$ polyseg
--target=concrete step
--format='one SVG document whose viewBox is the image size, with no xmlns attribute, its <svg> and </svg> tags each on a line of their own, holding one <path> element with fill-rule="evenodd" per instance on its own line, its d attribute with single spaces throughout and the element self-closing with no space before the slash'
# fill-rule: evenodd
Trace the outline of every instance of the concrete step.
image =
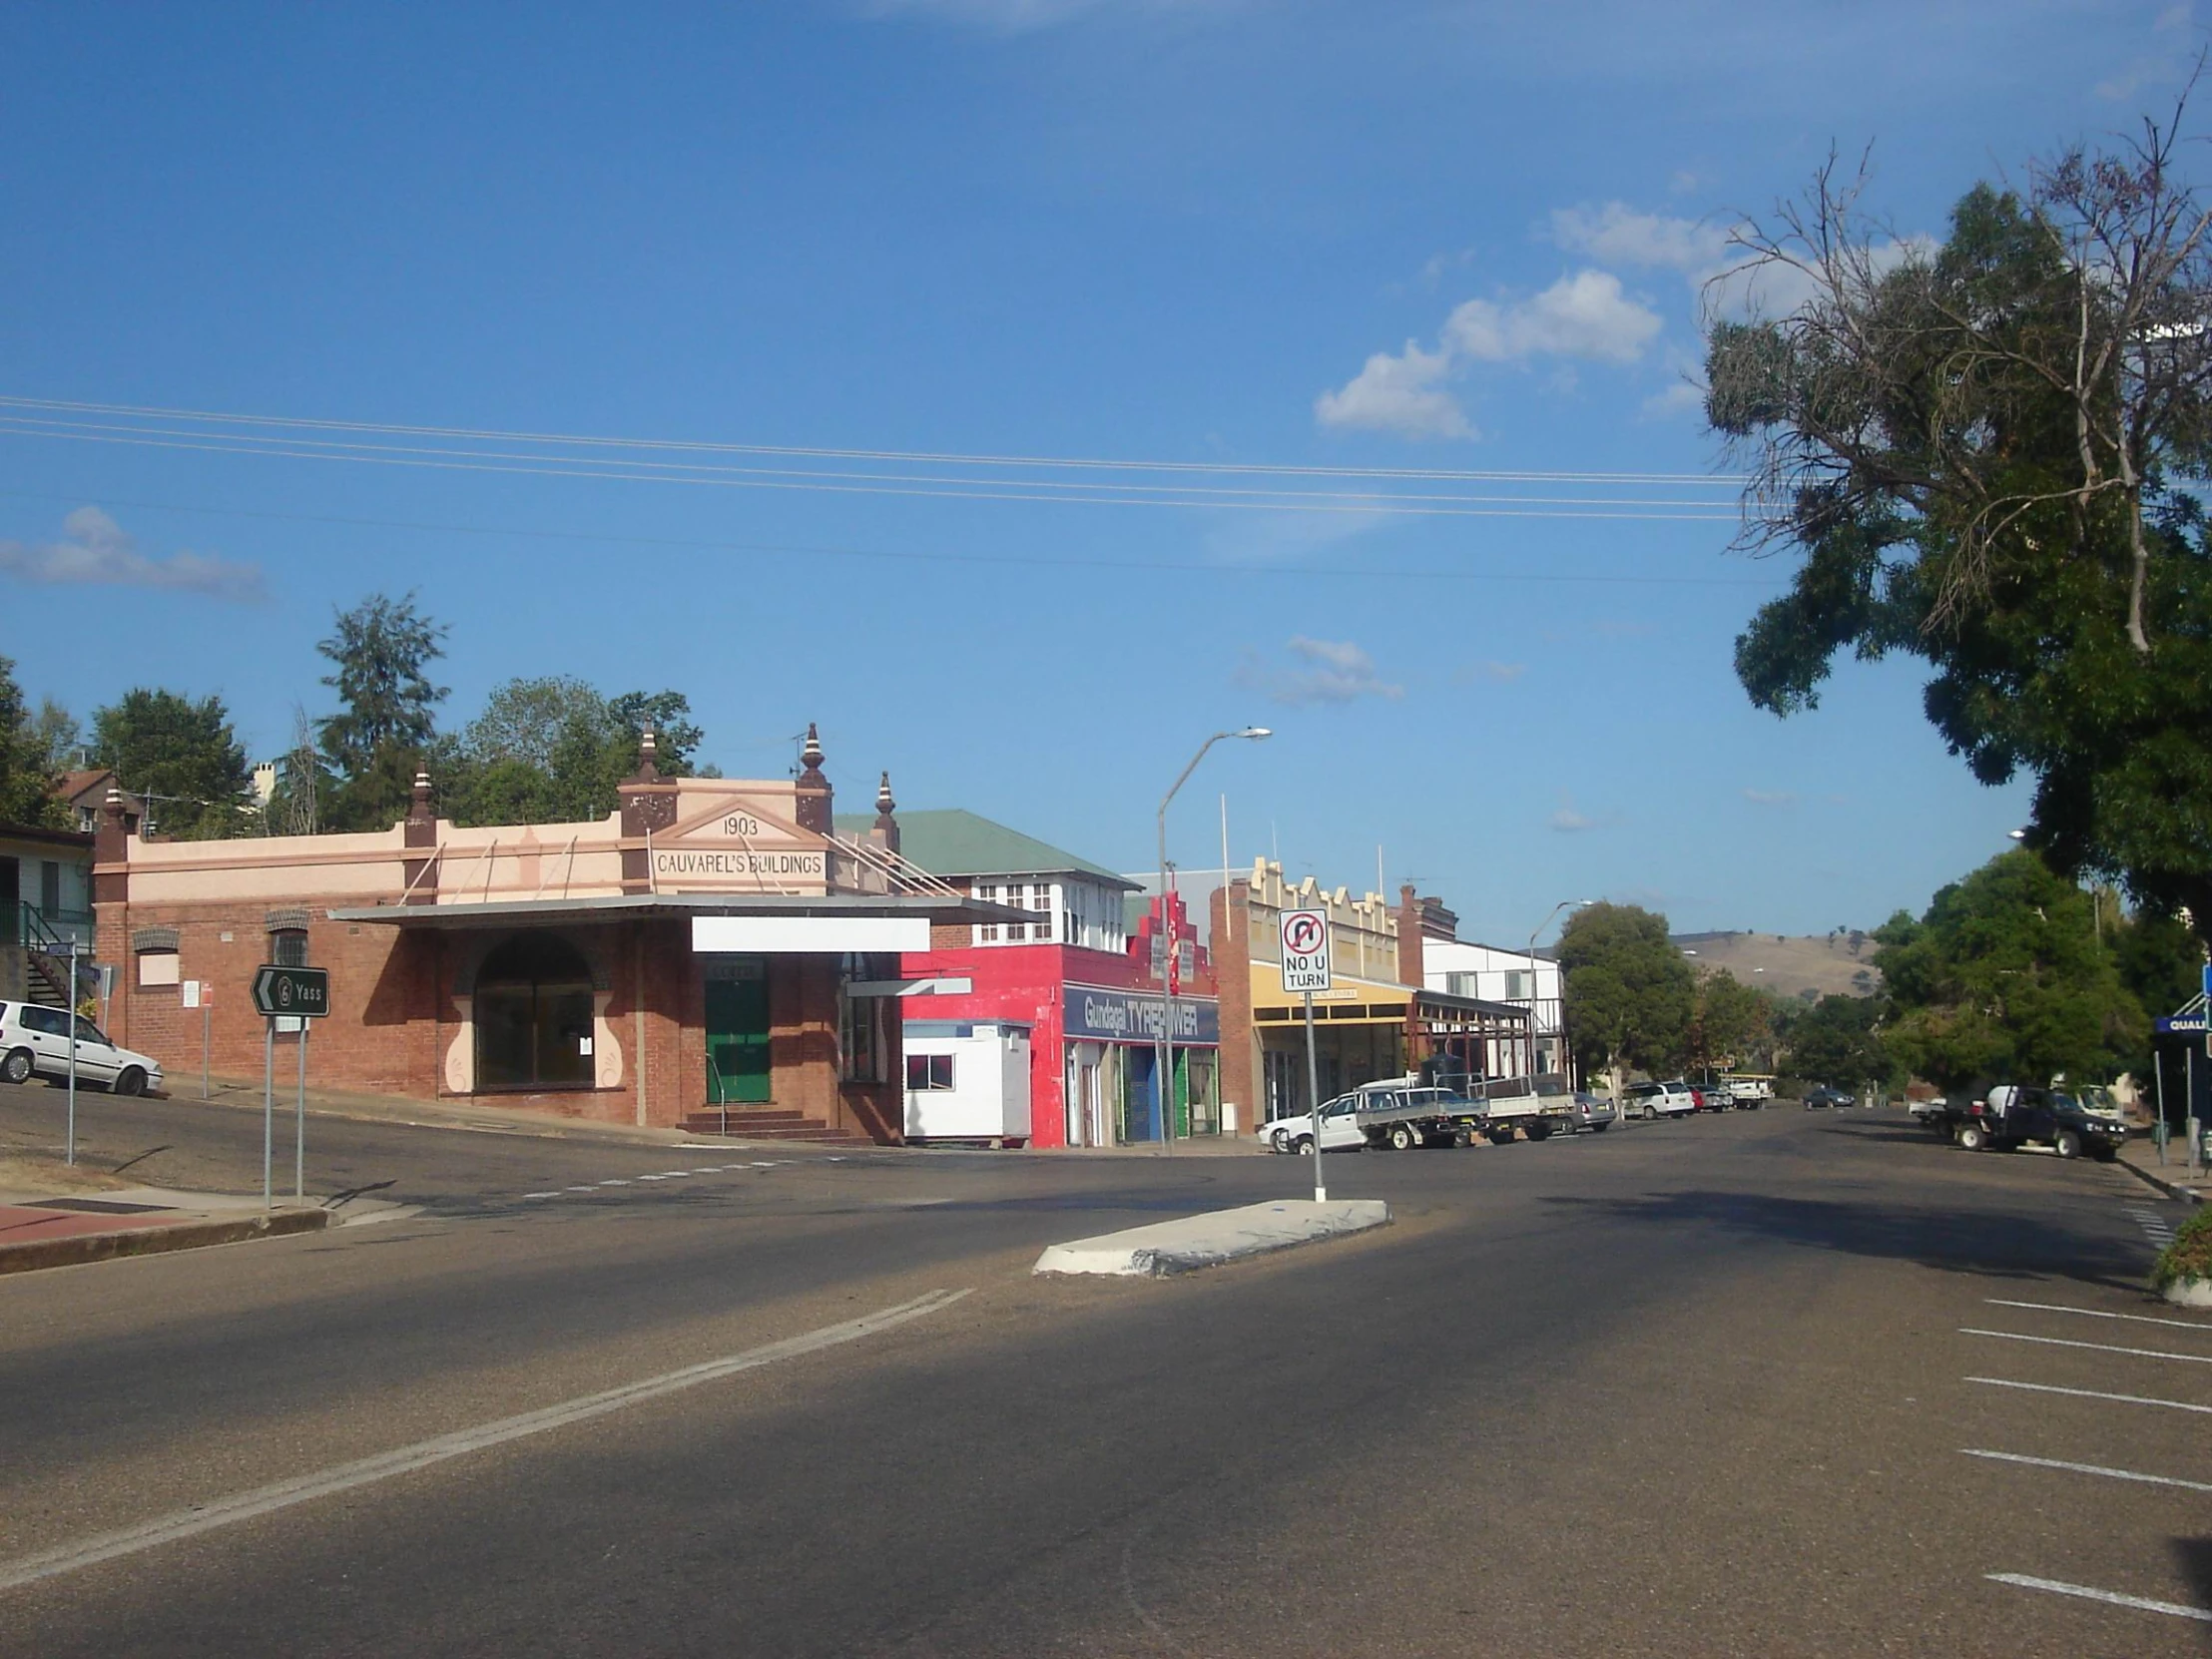
<svg viewBox="0 0 2212 1659">
<path fill-rule="evenodd" d="M 682 1125 L 687 1133 L 709 1135 L 726 1133 L 737 1138 L 834 1144 L 872 1145 L 867 1137 L 789 1110 L 733 1109 L 726 1119 L 719 1110 L 697 1111 L 687 1116 Z"/>
</svg>

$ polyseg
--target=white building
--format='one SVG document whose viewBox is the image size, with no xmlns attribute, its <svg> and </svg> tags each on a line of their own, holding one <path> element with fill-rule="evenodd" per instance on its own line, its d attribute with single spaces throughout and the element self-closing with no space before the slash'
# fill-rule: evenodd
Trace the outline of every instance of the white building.
<svg viewBox="0 0 2212 1659">
<path fill-rule="evenodd" d="M 1418 899 L 1424 989 L 1529 1008 L 1535 1073 L 1566 1073 L 1568 1057 L 1563 1025 L 1561 970 L 1559 964 L 1543 954 L 1459 940 L 1456 935 L 1457 917 L 1433 898 Z"/>
</svg>

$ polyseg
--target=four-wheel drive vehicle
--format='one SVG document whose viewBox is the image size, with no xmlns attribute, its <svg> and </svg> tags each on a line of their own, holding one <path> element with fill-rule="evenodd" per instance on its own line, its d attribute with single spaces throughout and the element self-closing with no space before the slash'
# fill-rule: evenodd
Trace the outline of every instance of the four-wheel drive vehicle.
<svg viewBox="0 0 2212 1659">
<path fill-rule="evenodd" d="M 1655 1081 L 1633 1085 L 1625 1091 L 1623 1116 L 1640 1116 L 1646 1119 L 1662 1117 L 1686 1117 L 1697 1111 L 1696 1097 L 1688 1085 L 1680 1081 L 1662 1082 Z"/>
<path fill-rule="evenodd" d="M 1856 1098 L 1848 1091 L 1828 1085 L 1814 1085 L 1804 1090 L 1801 1097 L 1803 1106 L 1807 1109 L 1834 1109 L 1849 1108 L 1856 1105 Z"/>
<path fill-rule="evenodd" d="M 17 1002 L 0 1002 L 0 1078 L 10 1083 L 23 1083 L 35 1076 L 57 1083 L 65 1081 L 70 1071 L 70 1014 L 64 1009 Z M 75 1021 L 75 1068 L 80 1083 L 108 1088 L 117 1094 L 136 1095 L 162 1086 L 162 1071 L 158 1060 L 116 1045 L 90 1022 L 79 1016 Z"/>
<path fill-rule="evenodd" d="M 2128 1134 L 2124 1124 L 2083 1110 L 2073 1098 L 2041 1087 L 2001 1084 L 1977 1091 L 1964 1108 L 1945 1112 L 1953 1140 L 1966 1151 L 2042 1144 L 2068 1159 L 2086 1154 L 2104 1161 L 2113 1158 Z"/>
<path fill-rule="evenodd" d="M 1368 1083 L 1322 1105 L 1322 1151 L 1348 1150 L 1366 1146 L 1408 1150 L 1422 1146 L 1458 1144 L 1484 1117 L 1484 1108 L 1447 1088 L 1421 1085 L 1410 1077 Z M 1312 1145 L 1313 1115 L 1299 1114 L 1272 1121 L 1265 1130 L 1270 1148 L 1277 1151 L 1309 1151 Z"/>
</svg>

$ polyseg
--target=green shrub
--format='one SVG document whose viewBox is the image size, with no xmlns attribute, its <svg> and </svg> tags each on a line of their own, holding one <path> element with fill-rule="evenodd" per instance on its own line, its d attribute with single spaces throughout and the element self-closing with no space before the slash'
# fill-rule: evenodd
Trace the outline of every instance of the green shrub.
<svg viewBox="0 0 2212 1659">
<path fill-rule="evenodd" d="M 2212 1281 L 2212 1207 L 2200 1206 L 2176 1231 L 2172 1241 L 2159 1256 L 2153 1275 L 2154 1286 L 2160 1293 L 2177 1280 L 2193 1278 Z"/>
</svg>

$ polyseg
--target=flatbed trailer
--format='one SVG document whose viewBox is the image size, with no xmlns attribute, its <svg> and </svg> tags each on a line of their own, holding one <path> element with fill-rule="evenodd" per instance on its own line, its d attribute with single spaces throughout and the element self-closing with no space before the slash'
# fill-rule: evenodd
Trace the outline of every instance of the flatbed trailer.
<svg viewBox="0 0 2212 1659">
<path fill-rule="evenodd" d="M 1480 1080 L 1466 1085 L 1465 1094 L 1483 1107 L 1482 1131 L 1495 1145 L 1511 1142 L 1517 1130 L 1533 1141 L 1571 1132 L 1573 1095 L 1563 1078 L 1540 1076 Z"/>
</svg>

